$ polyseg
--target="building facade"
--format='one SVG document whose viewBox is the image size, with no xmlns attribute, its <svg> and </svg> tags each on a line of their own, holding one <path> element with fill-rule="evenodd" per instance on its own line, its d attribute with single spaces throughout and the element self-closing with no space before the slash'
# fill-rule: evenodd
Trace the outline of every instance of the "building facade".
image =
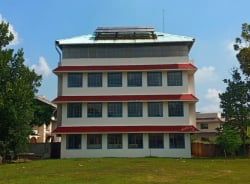
<svg viewBox="0 0 250 184">
<path fill-rule="evenodd" d="M 199 131 L 194 134 L 195 136 L 195 141 L 198 142 L 203 142 L 208 143 L 206 142 L 214 143 L 217 137 L 217 128 L 221 128 L 224 122 L 224 118 L 222 118 L 220 113 L 197 113 L 196 116 L 196 121 L 197 129 L 199 129 Z"/>
<path fill-rule="evenodd" d="M 196 68 L 189 59 L 189 52 L 194 42 L 194 38 L 155 32 L 153 27 L 98 27 L 93 34 L 70 38 L 56 41 L 56 47 L 60 57 L 59 66 L 53 71 L 58 77 L 58 96 L 53 102 L 57 104 L 57 110 L 59 127 L 53 132 L 61 136 L 61 158 L 84 157 L 143 157 L 148 156 L 171 157 L 191 157 L 190 134 L 196 131 L 195 106 L 197 99 L 194 93 L 194 75 Z"/>
</svg>

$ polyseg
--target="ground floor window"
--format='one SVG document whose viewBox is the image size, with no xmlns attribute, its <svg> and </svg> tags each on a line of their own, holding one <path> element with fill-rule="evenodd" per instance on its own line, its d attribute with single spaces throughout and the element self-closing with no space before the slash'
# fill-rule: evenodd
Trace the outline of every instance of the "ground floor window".
<svg viewBox="0 0 250 184">
<path fill-rule="evenodd" d="M 66 148 L 69 149 L 81 149 L 82 135 L 78 134 L 68 134 L 70 135 L 66 135 Z"/>
<path fill-rule="evenodd" d="M 100 134 L 88 134 L 87 137 L 87 148 L 90 149 L 101 149 L 102 147 L 102 135 Z"/>
<path fill-rule="evenodd" d="M 164 135 L 160 133 L 155 133 L 157 134 L 149 134 L 149 148 L 164 148 Z"/>
<path fill-rule="evenodd" d="M 139 133 L 129 133 L 128 136 L 128 148 L 143 148 L 143 134 Z"/>
<path fill-rule="evenodd" d="M 122 148 L 122 134 L 108 134 L 108 148 L 111 149 L 115 149 Z"/>
<path fill-rule="evenodd" d="M 170 148 L 185 148 L 185 138 L 183 133 L 171 133 L 170 135 L 169 133 Z"/>
</svg>

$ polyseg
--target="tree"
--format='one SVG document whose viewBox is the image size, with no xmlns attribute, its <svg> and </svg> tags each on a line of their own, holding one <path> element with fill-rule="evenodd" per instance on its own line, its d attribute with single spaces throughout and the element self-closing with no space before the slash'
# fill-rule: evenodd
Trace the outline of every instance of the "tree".
<svg viewBox="0 0 250 184">
<path fill-rule="evenodd" d="M 244 150 L 244 154 L 246 154 L 246 149 L 247 129 L 248 125 L 249 127 L 250 121 L 250 98 L 248 89 L 248 85 L 246 80 L 242 80 L 241 76 L 237 69 L 233 69 L 232 74 L 232 80 L 228 79 L 224 79 L 224 83 L 228 85 L 225 92 L 221 94 L 219 94 L 220 100 L 221 98 L 220 107 L 222 108 L 226 126 L 229 126 L 233 128 L 238 131 L 242 140 Z"/>
<path fill-rule="evenodd" d="M 227 154 L 231 154 L 229 155 L 233 156 L 235 155 L 235 151 L 239 148 L 242 143 L 242 141 L 240 135 L 239 135 L 237 130 L 236 130 L 231 126 L 226 124 L 221 128 L 219 130 L 219 134 L 216 140 L 217 144 L 221 145 L 220 146 L 224 151 L 225 159 L 227 156 Z"/>
<path fill-rule="evenodd" d="M 16 153 L 24 151 L 28 142 L 28 137 L 31 132 L 31 128 L 30 123 L 33 119 L 34 103 L 34 96 L 38 89 L 37 89 L 41 84 L 41 76 L 37 75 L 33 70 L 31 71 L 28 67 L 24 65 L 24 60 L 23 56 L 24 54 L 23 49 L 18 49 L 15 53 L 14 49 L 6 47 L 14 38 L 13 34 L 9 30 L 9 24 L 1 21 L 0 26 L 0 118 L 0 143 L 4 149 L 0 149 L 0 154 L 3 154 L 3 157 L 10 150 Z"/>
<path fill-rule="evenodd" d="M 43 102 L 38 99 L 41 97 L 38 97 L 34 99 L 34 114 L 33 119 L 31 123 L 31 125 L 35 125 L 39 126 L 44 125 L 44 124 L 49 125 L 51 121 L 51 117 L 55 115 L 52 113 L 55 113 L 56 107 L 53 107 L 53 106 Z"/>
<path fill-rule="evenodd" d="M 240 67 L 242 71 L 245 75 L 250 76 L 250 24 L 244 23 L 242 25 L 242 29 L 241 38 L 236 38 L 234 48 L 236 51 L 240 51 L 239 52 L 236 56 L 240 64 Z"/>
</svg>

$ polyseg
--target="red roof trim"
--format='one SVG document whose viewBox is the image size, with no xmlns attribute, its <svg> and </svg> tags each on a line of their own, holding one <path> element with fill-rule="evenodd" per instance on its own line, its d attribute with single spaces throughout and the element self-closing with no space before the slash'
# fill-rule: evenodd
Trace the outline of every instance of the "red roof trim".
<svg viewBox="0 0 250 184">
<path fill-rule="evenodd" d="M 198 101 L 198 100 L 194 95 L 190 94 L 178 94 L 176 95 L 123 95 L 103 96 L 60 96 L 54 99 L 53 102 L 54 103 L 67 102 L 82 102 L 93 101 L 98 102 L 117 101 L 146 101 L 150 100 L 152 101 L 156 100 L 175 101 Z"/>
<path fill-rule="evenodd" d="M 68 127 L 57 127 L 53 132 L 53 133 L 60 134 L 80 133 L 108 133 L 106 132 L 113 133 L 118 133 L 139 132 L 143 133 L 144 132 L 194 132 L 199 130 L 195 127 L 191 125 L 187 125 L 185 126 L 80 126 L 72 127 L 74 126 Z"/>
<path fill-rule="evenodd" d="M 197 69 L 193 64 L 189 63 L 187 64 L 167 64 L 149 65 L 119 65 L 101 66 L 59 66 L 55 69 L 53 70 L 55 73 L 60 72 L 79 71 L 121 71 L 140 70 L 195 70 Z"/>
</svg>

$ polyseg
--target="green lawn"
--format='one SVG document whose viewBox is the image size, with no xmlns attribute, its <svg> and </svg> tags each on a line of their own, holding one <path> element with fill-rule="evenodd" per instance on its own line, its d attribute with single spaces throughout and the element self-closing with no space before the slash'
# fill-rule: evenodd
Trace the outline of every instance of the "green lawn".
<svg viewBox="0 0 250 184">
<path fill-rule="evenodd" d="M 73 159 L 47 160 L 29 161 L 22 163 L 0 165 L 0 184 L 72 184 L 89 183 L 93 184 L 97 183 L 106 184 L 118 183 L 125 184 L 137 184 L 170 183 L 179 184 L 183 183 L 188 184 L 204 184 L 208 183 L 215 184 L 221 183 L 226 184 L 250 183 L 250 159 L 230 159 L 226 160 L 220 159 L 180 159 L 158 158 L 97 158 L 93 159 Z"/>
</svg>

